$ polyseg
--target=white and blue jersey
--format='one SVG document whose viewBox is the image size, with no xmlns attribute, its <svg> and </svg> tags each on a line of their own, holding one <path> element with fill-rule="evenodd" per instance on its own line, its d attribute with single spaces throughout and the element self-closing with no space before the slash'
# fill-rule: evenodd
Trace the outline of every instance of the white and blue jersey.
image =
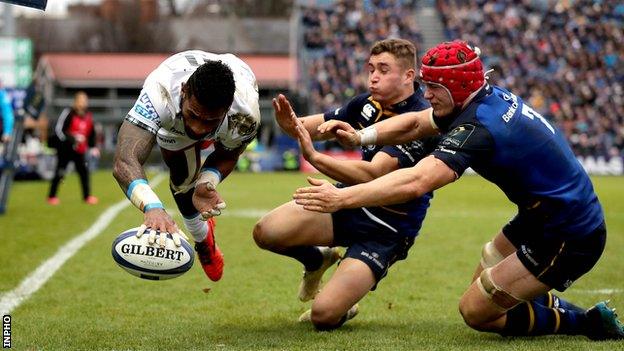
<svg viewBox="0 0 624 351">
<path fill-rule="evenodd" d="M 426 110 L 431 107 L 424 97 L 422 92 L 417 85 L 414 93 L 406 99 L 387 108 L 383 108 L 377 101 L 373 100 L 370 94 L 362 94 L 355 97 L 342 107 L 324 114 L 325 121 L 334 119 L 347 122 L 356 129 L 363 129 L 375 123 L 405 112 Z M 404 203 L 379 207 L 360 208 L 368 219 L 383 225 L 394 232 L 411 237 L 415 237 L 420 229 L 433 194 L 428 193 L 421 197 Z M 402 145 L 390 146 L 362 146 L 362 159 L 370 162 L 376 153 L 383 152 L 398 159 L 400 169 L 414 166 L 424 157 L 430 154 L 435 148 L 439 140 L 438 136 L 410 142 Z"/>
<path fill-rule="evenodd" d="M 453 117 L 434 117 L 434 121 L 443 134 L 442 139 L 433 154 L 456 172 L 458 177 L 469 167 L 488 180 L 499 186 L 509 199 L 518 206 L 520 214 L 529 213 L 543 220 L 544 237 L 570 239 L 586 235 L 601 225 L 604 220 L 602 209 L 588 175 L 576 158 L 561 132 L 519 98 L 508 91 L 498 87 L 485 86 L 460 114 Z"/>
<path fill-rule="evenodd" d="M 213 141 L 219 143 L 226 149 L 236 149 L 248 144 L 253 140 L 259 128 L 260 120 L 258 89 L 255 76 L 248 65 L 232 54 L 223 54 L 219 55 L 198 50 L 190 50 L 172 55 L 160 64 L 146 79 L 139 97 L 125 119 L 129 122 L 155 135 L 157 143 L 162 149 L 174 151 L 183 150 L 199 142 L 186 134 L 181 111 L 182 87 L 199 66 L 208 61 L 221 61 L 231 69 L 235 82 L 234 100 L 227 113 L 226 117 L 216 130 L 202 138 L 202 141 Z"/>
</svg>

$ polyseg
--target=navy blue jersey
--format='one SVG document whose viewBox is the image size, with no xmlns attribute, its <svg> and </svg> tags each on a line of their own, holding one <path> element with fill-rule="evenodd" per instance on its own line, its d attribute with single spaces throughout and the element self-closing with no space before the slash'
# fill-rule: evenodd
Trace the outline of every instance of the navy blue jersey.
<svg viewBox="0 0 624 351">
<path fill-rule="evenodd" d="M 325 121 L 334 119 L 347 122 L 356 129 L 362 129 L 380 121 L 402 113 L 413 111 L 420 111 L 430 107 L 429 103 L 424 98 L 422 91 L 417 87 L 414 94 L 402 101 L 384 109 L 379 102 L 373 100 L 370 94 L 362 94 L 355 97 L 342 107 L 324 114 Z M 410 236 L 417 235 L 433 194 L 429 193 L 419 198 L 405 203 L 381 207 L 372 207 L 366 209 L 368 216 L 380 219 Z M 391 146 L 362 146 L 363 160 L 370 161 L 377 152 L 383 152 L 398 159 L 400 169 L 411 167 L 434 150 L 439 141 L 438 136 L 415 141 L 401 145 Z"/>
<path fill-rule="evenodd" d="M 580 237 L 596 229 L 604 220 L 602 210 L 590 180 L 561 133 L 539 114 L 523 102 L 520 98 L 501 88 L 486 86 L 467 107 L 456 116 L 437 117 L 433 119 L 444 134 L 433 155 L 444 162 L 460 176 L 468 166 L 485 178 L 499 186 L 510 200 L 518 205 L 520 213 L 537 214 L 550 236 Z"/>
</svg>

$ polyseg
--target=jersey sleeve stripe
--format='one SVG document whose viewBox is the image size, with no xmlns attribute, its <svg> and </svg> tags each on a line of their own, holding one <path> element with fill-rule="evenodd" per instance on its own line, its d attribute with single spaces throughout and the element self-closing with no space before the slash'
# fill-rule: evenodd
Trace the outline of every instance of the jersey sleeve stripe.
<svg viewBox="0 0 624 351">
<path fill-rule="evenodd" d="M 152 134 L 156 135 L 158 130 L 158 129 L 151 126 L 143 122 L 139 119 L 129 114 L 127 114 L 125 118 L 125 120 L 136 126 L 149 132 Z"/>
</svg>

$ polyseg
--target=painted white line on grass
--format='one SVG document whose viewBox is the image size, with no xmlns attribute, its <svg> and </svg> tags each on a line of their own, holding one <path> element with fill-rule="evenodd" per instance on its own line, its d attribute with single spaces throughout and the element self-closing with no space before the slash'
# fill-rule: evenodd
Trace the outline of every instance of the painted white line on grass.
<svg viewBox="0 0 624 351">
<path fill-rule="evenodd" d="M 608 295 L 611 294 L 615 294 L 624 292 L 624 289 L 616 289 L 605 288 L 601 289 L 589 289 L 569 290 L 572 292 L 584 294 L 593 294 L 591 295 L 604 294 Z"/>
<path fill-rule="evenodd" d="M 266 214 L 272 210 L 270 209 L 264 209 L 250 208 L 246 209 L 230 210 L 226 208 L 220 216 L 216 217 L 217 219 L 221 217 L 226 217 L 249 218 L 253 218 L 258 219 Z M 171 215 L 179 215 L 179 210 L 172 208 L 166 208 L 166 211 Z"/>
<path fill-rule="evenodd" d="M 0 315 L 10 314 L 17 307 L 45 284 L 63 264 L 87 243 L 101 233 L 117 215 L 120 211 L 129 206 L 131 202 L 125 199 L 108 208 L 95 222 L 91 227 L 58 249 L 55 255 L 48 259 L 22 281 L 19 286 L 3 295 L 0 300 Z M 153 188 L 166 178 L 164 174 L 159 174 L 149 183 Z"/>
<path fill-rule="evenodd" d="M 223 212 L 222 216 L 230 217 L 255 218 L 260 218 L 272 210 L 270 209 L 261 209 L 252 208 L 248 209 L 243 209 L 228 211 L 226 208 Z"/>
</svg>

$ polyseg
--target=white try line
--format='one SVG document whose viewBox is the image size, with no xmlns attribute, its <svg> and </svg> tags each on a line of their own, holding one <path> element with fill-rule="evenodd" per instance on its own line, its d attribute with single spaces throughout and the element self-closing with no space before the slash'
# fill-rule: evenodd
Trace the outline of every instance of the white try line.
<svg viewBox="0 0 624 351">
<path fill-rule="evenodd" d="M 18 287 L 2 295 L 0 302 L 0 315 L 5 315 L 9 314 L 23 302 L 26 300 L 51 278 L 58 269 L 87 243 L 98 235 L 107 227 L 120 211 L 129 206 L 131 202 L 125 199 L 108 208 L 95 222 L 91 227 L 58 249 L 55 255 L 44 262 L 34 271 L 23 280 Z M 151 187 L 155 187 L 165 178 L 165 174 L 158 174 L 150 183 Z"/>
<path fill-rule="evenodd" d="M 597 295 L 602 294 L 607 295 L 618 294 L 624 292 L 624 290 L 615 288 L 616 289 L 604 288 L 602 289 L 574 289 L 569 291 L 571 292 L 583 294 Z"/>
<path fill-rule="evenodd" d="M 255 208 L 239 209 L 231 210 L 227 208 L 223 210 L 221 215 L 214 218 L 218 219 L 224 217 L 230 217 L 245 218 L 258 219 L 266 214 L 272 210 L 270 209 L 261 209 Z M 166 211 L 171 215 L 180 215 L 180 214 L 177 208 L 166 208 Z"/>
</svg>

